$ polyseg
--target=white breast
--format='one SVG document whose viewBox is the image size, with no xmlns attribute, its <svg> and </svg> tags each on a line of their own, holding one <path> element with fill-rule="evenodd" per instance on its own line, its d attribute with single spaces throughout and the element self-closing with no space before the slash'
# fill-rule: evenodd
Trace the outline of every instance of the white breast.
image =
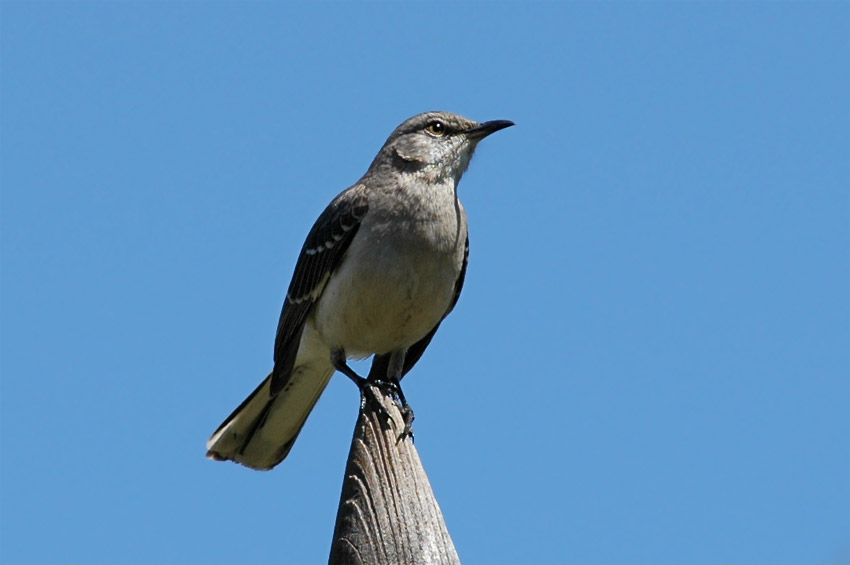
<svg viewBox="0 0 850 565">
<path fill-rule="evenodd" d="M 381 354 L 408 347 L 423 337 L 443 318 L 454 295 L 454 287 L 462 267 L 466 233 L 466 213 L 451 191 L 425 195 L 430 201 L 394 200 L 392 205 L 375 211 L 372 205 L 340 266 L 328 282 L 314 312 L 313 322 L 319 334 L 330 348 L 343 348 L 348 356 L 359 357 L 377 353 Z"/>
</svg>

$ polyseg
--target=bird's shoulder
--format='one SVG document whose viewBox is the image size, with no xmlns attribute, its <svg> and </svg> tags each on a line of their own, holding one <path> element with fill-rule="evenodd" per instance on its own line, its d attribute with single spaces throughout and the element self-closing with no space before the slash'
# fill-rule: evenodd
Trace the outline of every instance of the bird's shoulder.
<svg viewBox="0 0 850 565">
<path fill-rule="evenodd" d="M 355 185 L 338 194 L 319 216 L 304 241 L 287 295 L 288 302 L 298 303 L 307 300 L 315 300 L 321 292 L 329 274 L 335 270 L 360 227 L 369 209 L 369 202 L 363 185 Z"/>
</svg>

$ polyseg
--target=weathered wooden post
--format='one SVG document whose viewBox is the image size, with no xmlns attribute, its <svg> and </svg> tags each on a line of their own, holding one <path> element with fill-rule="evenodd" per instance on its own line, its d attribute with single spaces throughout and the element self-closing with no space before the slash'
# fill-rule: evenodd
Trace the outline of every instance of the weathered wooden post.
<svg viewBox="0 0 850 565">
<path fill-rule="evenodd" d="M 404 427 L 402 415 L 394 400 L 378 387 L 369 385 L 373 394 L 363 393 L 363 406 L 357 421 L 348 458 L 329 560 L 330 565 L 459 565 L 460 561 L 416 449 L 411 438 L 398 439 Z"/>
</svg>

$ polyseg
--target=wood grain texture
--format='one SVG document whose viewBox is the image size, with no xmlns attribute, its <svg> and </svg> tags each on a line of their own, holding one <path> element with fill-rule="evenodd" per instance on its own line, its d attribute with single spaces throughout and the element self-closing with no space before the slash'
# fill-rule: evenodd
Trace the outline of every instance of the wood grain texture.
<svg viewBox="0 0 850 565">
<path fill-rule="evenodd" d="M 377 387 L 370 387 L 371 394 L 366 391 L 350 448 L 329 561 L 330 565 L 433 565 L 459 565 L 460 561 L 416 449 L 411 438 L 398 439 L 403 427 L 402 416 L 394 401 Z"/>
</svg>

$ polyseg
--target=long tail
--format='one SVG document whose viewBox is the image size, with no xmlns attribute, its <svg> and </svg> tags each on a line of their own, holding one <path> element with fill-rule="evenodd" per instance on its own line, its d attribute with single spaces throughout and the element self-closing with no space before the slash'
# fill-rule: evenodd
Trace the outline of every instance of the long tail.
<svg viewBox="0 0 850 565">
<path fill-rule="evenodd" d="M 295 368 L 285 388 L 273 398 L 270 393 L 271 376 L 267 377 L 217 429 L 207 443 L 207 456 L 216 460 L 231 460 L 256 470 L 270 470 L 282 461 L 288 454 L 306 420 L 333 373 L 333 368 L 317 368 L 303 365 Z"/>
</svg>

